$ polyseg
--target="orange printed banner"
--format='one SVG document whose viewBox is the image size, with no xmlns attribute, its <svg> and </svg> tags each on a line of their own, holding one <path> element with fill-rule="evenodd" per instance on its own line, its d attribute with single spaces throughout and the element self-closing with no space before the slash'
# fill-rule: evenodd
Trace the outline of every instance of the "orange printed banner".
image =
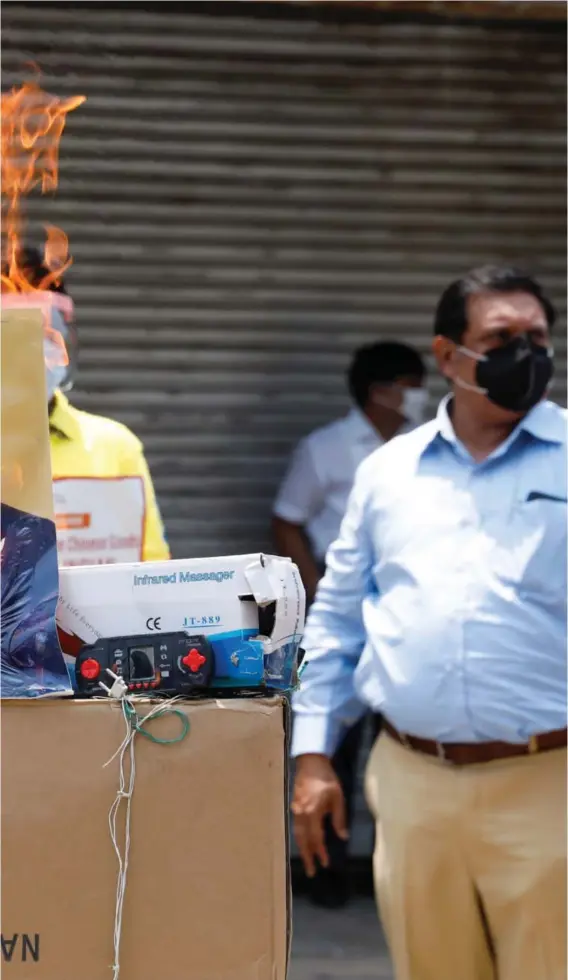
<svg viewBox="0 0 568 980">
<path fill-rule="evenodd" d="M 91 524 L 91 515 L 88 513 L 70 513 L 68 514 L 56 514 L 55 519 L 56 527 L 58 531 L 64 530 L 81 529 L 89 528 Z"/>
</svg>

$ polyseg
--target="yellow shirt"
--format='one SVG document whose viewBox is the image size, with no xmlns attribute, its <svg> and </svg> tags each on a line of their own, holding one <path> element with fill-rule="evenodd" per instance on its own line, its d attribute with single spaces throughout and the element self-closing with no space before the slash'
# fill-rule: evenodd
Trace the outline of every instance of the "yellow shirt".
<svg viewBox="0 0 568 980">
<path fill-rule="evenodd" d="M 164 560 L 170 557 L 151 478 L 140 441 L 128 428 L 116 421 L 81 411 L 71 406 L 65 396 L 58 390 L 50 420 L 50 437 L 55 510 L 60 565 L 79 565 L 147 560 Z"/>
</svg>

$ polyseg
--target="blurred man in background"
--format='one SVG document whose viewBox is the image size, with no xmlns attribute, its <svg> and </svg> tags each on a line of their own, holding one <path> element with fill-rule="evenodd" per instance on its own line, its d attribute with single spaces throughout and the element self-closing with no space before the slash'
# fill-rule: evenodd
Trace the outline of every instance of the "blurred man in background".
<svg viewBox="0 0 568 980">
<path fill-rule="evenodd" d="M 383 342 L 363 347 L 356 351 L 348 372 L 348 387 L 354 405 L 347 416 L 314 431 L 300 442 L 294 453 L 273 509 L 273 533 L 278 553 L 290 557 L 299 567 L 307 593 L 308 601 L 312 601 L 325 567 L 326 552 L 338 535 L 357 467 L 367 456 L 401 432 L 408 431 L 423 421 L 427 402 L 427 393 L 423 385 L 426 373 L 424 362 L 415 350 L 398 342 Z M 336 835 L 328 820 L 327 837 L 330 859 L 329 868 L 320 869 L 310 883 L 310 896 L 315 903 L 336 908 L 347 901 L 347 845 Z M 334 756 L 334 767 L 342 785 L 351 821 L 358 760 L 364 728 L 362 720 L 346 733 Z M 374 735 L 379 734 L 380 716 L 374 715 L 372 721 Z"/>
<path fill-rule="evenodd" d="M 357 467 L 372 452 L 396 435 L 424 422 L 428 394 L 423 387 L 425 366 L 419 353 L 404 344 L 393 342 L 382 342 L 357 349 L 348 372 L 348 386 L 353 405 L 348 415 L 312 432 L 298 444 L 273 507 L 273 531 L 275 542 L 281 554 L 290 557 L 298 566 L 306 589 L 308 601 L 312 601 L 325 567 L 326 552 L 338 535 Z"/>
</svg>

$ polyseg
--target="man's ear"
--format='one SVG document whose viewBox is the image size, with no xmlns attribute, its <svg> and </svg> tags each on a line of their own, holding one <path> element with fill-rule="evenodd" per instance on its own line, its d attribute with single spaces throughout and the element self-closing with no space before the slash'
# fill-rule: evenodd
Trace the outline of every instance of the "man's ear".
<svg viewBox="0 0 568 980">
<path fill-rule="evenodd" d="M 455 369 L 455 360 L 456 346 L 454 342 L 445 336 L 440 335 L 436 335 L 432 342 L 432 351 L 435 358 L 438 369 L 443 376 L 452 382 Z"/>
</svg>

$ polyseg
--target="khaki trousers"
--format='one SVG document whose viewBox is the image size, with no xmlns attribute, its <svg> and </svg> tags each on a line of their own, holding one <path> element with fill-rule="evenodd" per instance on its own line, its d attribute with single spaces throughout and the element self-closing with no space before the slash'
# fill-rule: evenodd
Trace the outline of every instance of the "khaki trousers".
<svg viewBox="0 0 568 980">
<path fill-rule="evenodd" d="M 459 768 L 409 750 L 382 733 L 371 752 L 366 775 L 366 795 L 377 825 L 374 871 L 379 910 L 392 955 L 397 980 L 567 980 L 566 934 L 567 756 L 564 749 L 509 760 Z"/>
</svg>

